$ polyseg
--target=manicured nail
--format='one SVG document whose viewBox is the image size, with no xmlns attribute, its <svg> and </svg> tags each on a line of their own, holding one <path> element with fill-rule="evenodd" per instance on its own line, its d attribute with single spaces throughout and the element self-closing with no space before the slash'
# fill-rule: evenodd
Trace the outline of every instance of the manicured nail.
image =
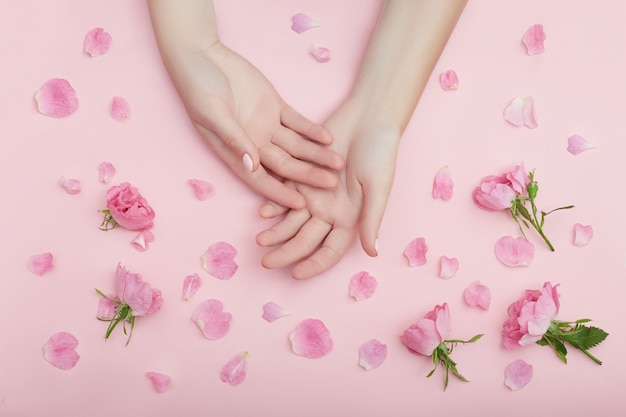
<svg viewBox="0 0 626 417">
<path fill-rule="evenodd" d="M 252 172 L 253 168 L 253 163 L 252 159 L 248 153 L 244 154 L 242 159 L 245 167 L 248 172 Z"/>
<path fill-rule="evenodd" d="M 374 243 L 374 247 L 377 255 L 378 255 L 378 238 L 377 238 Z"/>
</svg>

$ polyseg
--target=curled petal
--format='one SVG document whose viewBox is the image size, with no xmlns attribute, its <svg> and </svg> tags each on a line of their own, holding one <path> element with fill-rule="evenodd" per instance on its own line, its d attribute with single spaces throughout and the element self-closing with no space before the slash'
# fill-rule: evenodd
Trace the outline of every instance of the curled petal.
<svg viewBox="0 0 626 417">
<path fill-rule="evenodd" d="M 205 200 L 210 197 L 213 193 L 213 185 L 209 182 L 198 179 L 191 179 L 187 182 L 191 185 L 198 200 Z"/>
<path fill-rule="evenodd" d="M 164 301 L 162 297 L 162 292 L 156 288 L 152 288 L 152 300 L 151 304 L 149 308 L 144 315 L 149 315 L 154 313 L 158 311 L 162 306 Z"/>
<path fill-rule="evenodd" d="M 119 122 L 123 122 L 126 118 L 130 117 L 130 107 L 126 99 L 118 96 L 114 96 L 112 101 L 110 114 L 113 119 Z"/>
<path fill-rule="evenodd" d="M 533 369 L 532 365 L 525 362 L 524 360 L 519 359 L 510 363 L 505 367 L 504 376 L 504 385 L 508 387 L 510 390 L 515 391 L 524 387 L 532 380 L 533 374 Z"/>
<path fill-rule="evenodd" d="M 451 279 L 457 272 L 459 268 L 459 264 L 458 259 L 454 258 L 449 258 L 443 255 L 440 259 L 440 272 L 439 277 L 443 279 Z"/>
<path fill-rule="evenodd" d="M 188 275 L 185 279 L 183 283 L 183 294 L 182 298 L 185 300 L 190 300 L 197 291 L 201 285 L 201 281 L 200 277 L 197 273 L 191 274 L 193 275 Z"/>
<path fill-rule="evenodd" d="M 28 266 L 29 270 L 35 274 L 41 276 L 47 271 L 53 268 L 53 255 L 49 252 L 44 253 L 33 255 L 30 259 Z"/>
<path fill-rule="evenodd" d="M 421 266 L 427 263 L 426 254 L 428 250 L 428 247 L 425 242 L 425 239 L 420 237 L 413 240 L 408 244 L 404 251 L 404 255 L 408 260 L 411 267 Z"/>
<path fill-rule="evenodd" d="M 106 298 L 101 296 L 99 299 L 98 306 L 96 316 L 99 320 L 110 320 L 114 318 L 115 312 L 119 304 L 119 298 L 112 294 L 108 294 Z"/>
<path fill-rule="evenodd" d="M 568 138 L 568 144 L 567 151 L 573 155 L 577 155 L 587 150 L 595 148 L 595 144 L 590 142 L 583 137 L 578 135 L 574 135 Z"/>
<path fill-rule="evenodd" d="M 76 365 L 80 357 L 80 355 L 75 351 L 79 343 L 78 339 L 70 333 L 64 331 L 53 334 L 43 346 L 43 350 L 44 358 L 55 367 L 62 370 L 70 370 Z"/>
<path fill-rule="evenodd" d="M 59 180 L 59 184 L 63 187 L 68 194 L 77 194 L 81 192 L 81 184 L 79 180 L 75 179 L 66 179 L 63 175 Z"/>
<path fill-rule="evenodd" d="M 149 247 L 149 243 L 154 242 L 155 238 L 153 233 L 149 230 L 144 230 L 139 233 L 131 243 L 132 246 L 137 250 L 141 252 L 146 251 Z"/>
<path fill-rule="evenodd" d="M 39 88 L 35 94 L 35 99 L 38 110 L 41 114 L 55 118 L 61 118 L 66 117 L 74 113 L 78 108 L 78 101 L 75 91 L 67 80 L 58 78 L 54 78 L 47 81 Z"/>
<path fill-rule="evenodd" d="M 577 223 L 574 227 L 574 240 L 573 244 L 578 247 L 583 247 L 587 245 L 591 240 L 593 236 L 593 230 L 592 226 L 587 225 L 587 226 Z"/>
<path fill-rule="evenodd" d="M 170 376 L 161 373 L 155 372 L 147 372 L 146 375 L 150 380 L 155 391 L 160 394 L 166 392 L 170 390 L 172 385 Z"/>
<path fill-rule="evenodd" d="M 435 177 L 433 181 L 433 188 L 432 193 L 434 198 L 439 199 L 446 201 L 450 200 L 453 196 L 453 192 L 454 184 L 450 176 L 448 166 L 445 166 L 439 170 Z"/>
<path fill-rule="evenodd" d="M 479 281 L 473 281 L 469 286 L 465 288 L 463 295 L 465 300 L 468 305 L 473 307 L 478 306 L 484 310 L 488 310 L 490 306 L 491 298 L 491 294 L 490 289 L 486 286 L 479 283 Z"/>
<path fill-rule="evenodd" d="M 282 317 L 287 316 L 292 314 L 277 303 L 269 302 L 263 305 L 263 313 L 262 318 L 268 322 L 272 322 Z"/>
<path fill-rule="evenodd" d="M 102 28 L 97 27 L 87 32 L 87 33 L 84 39 L 84 44 L 83 48 L 85 53 L 92 57 L 100 56 L 108 52 L 112 42 L 112 36 Z"/>
<path fill-rule="evenodd" d="M 545 50 L 544 46 L 544 42 L 546 38 L 546 35 L 543 29 L 543 25 L 539 24 L 536 24 L 527 29 L 523 36 L 522 41 L 525 46 L 527 50 L 528 55 L 537 55 L 542 54 Z"/>
<path fill-rule="evenodd" d="M 442 73 L 441 73 L 439 77 L 440 85 L 444 90 L 454 90 L 458 89 L 459 83 L 458 76 L 454 70 L 448 70 Z"/>
<path fill-rule="evenodd" d="M 141 316 L 146 314 L 153 302 L 153 293 L 151 285 L 143 281 L 142 275 L 128 271 L 123 264 L 118 263 L 116 270 L 115 279 L 116 294 L 122 302 L 131 307 L 133 316 Z"/>
<path fill-rule="evenodd" d="M 309 45 L 308 51 L 313 57 L 317 62 L 324 63 L 329 61 L 330 59 L 330 51 L 328 48 L 322 47 L 317 47 L 313 45 Z"/>
<path fill-rule="evenodd" d="M 211 340 L 216 340 L 225 336 L 230 327 L 230 322 L 232 318 L 231 314 L 223 311 L 223 304 L 221 301 L 213 299 L 208 299 L 199 304 L 194 311 L 191 318 L 199 327 L 205 337 Z"/>
<path fill-rule="evenodd" d="M 307 30 L 320 26 L 320 24 L 312 19 L 308 16 L 302 13 L 298 13 L 292 17 L 292 24 L 291 29 L 300 34 Z"/>
<path fill-rule="evenodd" d="M 504 236 L 497 241 L 494 249 L 496 257 L 500 262 L 509 267 L 514 267 L 529 266 L 534 257 L 534 245 L 523 237 L 514 238 L 511 236 Z"/>
<path fill-rule="evenodd" d="M 224 242 L 217 242 L 210 246 L 201 257 L 202 268 L 210 274 L 221 280 L 228 280 L 234 275 L 238 268 L 238 266 L 234 260 L 237 251 L 231 244 Z"/>
<path fill-rule="evenodd" d="M 367 371 L 373 370 L 381 365 L 386 360 L 387 354 L 387 346 L 376 339 L 371 339 L 362 344 L 359 350 L 359 365 Z"/>
<path fill-rule="evenodd" d="M 100 163 L 98 167 L 98 178 L 100 183 L 107 184 L 112 180 L 115 175 L 116 171 L 115 167 L 110 163 L 105 161 Z"/>
<path fill-rule="evenodd" d="M 353 297 L 356 301 L 360 301 L 371 297 L 374 293 L 377 287 L 377 280 L 367 272 L 362 271 L 352 276 L 349 285 L 349 296 Z"/>
<path fill-rule="evenodd" d="M 220 375 L 221 381 L 229 384 L 233 386 L 237 385 L 244 381 L 247 374 L 248 352 L 240 352 L 233 357 L 225 364 L 221 370 Z"/>
<path fill-rule="evenodd" d="M 513 99 L 505 109 L 503 115 L 506 121 L 518 127 L 525 126 L 532 129 L 538 127 L 534 107 L 534 98 L 529 96 L 530 97 L 517 97 Z"/>
<path fill-rule="evenodd" d="M 308 358 L 319 358 L 324 356 L 332 350 L 333 346 L 333 342 L 329 331 L 326 327 L 323 322 L 317 319 L 305 319 L 296 326 L 289 335 L 289 339 L 291 343 L 292 351 L 297 355 Z"/>
</svg>

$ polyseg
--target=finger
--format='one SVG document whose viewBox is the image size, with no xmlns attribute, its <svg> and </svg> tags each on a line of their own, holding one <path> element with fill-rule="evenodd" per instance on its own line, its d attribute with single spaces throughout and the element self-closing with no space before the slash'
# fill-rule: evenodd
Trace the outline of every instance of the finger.
<svg viewBox="0 0 626 417">
<path fill-rule="evenodd" d="M 347 229 L 333 229 L 328 235 L 324 241 L 323 246 L 311 256 L 307 259 L 301 262 L 294 267 L 292 271 L 292 276 L 296 279 L 306 279 L 320 274 L 328 270 L 338 262 L 348 249 L 354 238 L 355 231 Z"/>
<path fill-rule="evenodd" d="M 345 162 L 341 156 L 327 148 L 304 138 L 294 130 L 284 127 L 280 127 L 274 134 L 272 138 L 272 142 L 281 148 L 293 157 L 319 165 L 327 167 L 336 170 L 340 170 L 344 168 Z"/>
<path fill-rule="evenodd" d="M 289 106 L 285 106 L 282 110 L 280 115 L 282 124 L 290 129 L 307 137 L 314 141 L 327 145 L 332 143 L 333 140 L 330 132 L 320 125 L 313 122 L 306 118 Z"/>
<path fill-rule="evenodd" d="M 305 208 L 300 210 L 291 210 L 284 219 L 274 225 L 270 228 L 259 233 L 256 238 L 257 244 L 264 247 L 273 246 L 286 241 L 294 237 L 302 227 L 311 217 L 310 213 Z"/>
<path fill-rule="evenodd" d="M 337 175 L 324 168 L 321 168 L 294 158 L 278 146 L 272 145 L 268 145 L 260 149 L 260 154 L 263 161 L 263 165 L 276 174 L 284 178 L 300 183 L 320 188 L 327 188 L 331 189 L 336 187 L 339 181 Z"/>
<path fill-rule="evenodd" d="M 289 208 L 278 204 L 272 201 L 268 201 L 262 205 L 259 209 L 259 213 L 261 217 L 265 219 L 269 219 L 277 217 L 286 212 Z"/>
<path fill-rule="evenodd" d="M 363 183 L 363 207 L 361 217 L 359 233 L 362 247 L 369 256 L 378 256 L 377 240 L 380 227 L 388 199 L 392 185 L 393 177 L 393 172 L 390 178 L 379 178 Z"/>
</svg>

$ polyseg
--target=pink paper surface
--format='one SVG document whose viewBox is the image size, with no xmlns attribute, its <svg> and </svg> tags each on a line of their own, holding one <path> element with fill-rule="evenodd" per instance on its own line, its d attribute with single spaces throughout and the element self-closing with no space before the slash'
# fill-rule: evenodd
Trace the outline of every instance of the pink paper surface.
<svg viewBox="0 0 626 417">
<path fill-rule="evenodd" d="M 325 275 L 302 282 L 291 279 L 288 270 L 265 270 L 259 263 L 265 250 L 255 244 L 254 235 L 272 224 L 256 214 L 263 200 L 243 185 L 210 151 L 193 128 L 161 62 L 154 39 L 145 1 L 24 0 L 0 5 L 0 75 L 0 173 L 4 189 L 0 213 L 4 225 L 0 237 L 0 417 L 33 417 L 57 415 L 248 416 L 358 416 L 466 415 L 471 416 L 583 415 L 622 416 L 626 414 L 623 298 L 626 293 L 626 222 L 623 215 L 626 142 L 623 99 L 626 95 L 625 25 L 626 1 L 595 4 L 582 0 L 564 2 L 483 0 L 469 3 L 433 74 L 401 142 L 394 184 L 378 239 L 378 258 L 369 258 L 356 241 L 340 263 Z M 382 1 L 279 0 L 271 1 L 219 0 L 216 4 L 222 41 L 263 70 L 287 102 L 309 118 L 321 123 L 349 92 Z M 528 288 L 539 289 L 545 280 L 561 284 L 561 320 L 589 317 L 611 335 L 591 352 L 605 362 L 600 367 L 572 348 L 566 366 L 547 348 L 532 345 L 515 351 L 504 351 L 500 331 L 507 309 Z M 545 210 L 573 203 L 577 207 L 550 215 L 544 229 L 557 249 L 552 254 L 535 234 L 527 233 L 537 250 L 531 267 L 508 269 L 493 256 L 493 245 L 500 236 L 520 233 L 508 214 L 482 211 L 473 204 L 470 194 L 483 176 L 504 171 L 523 161 L 541 183 L 537 203 Z M 111 293 L 116 263 L 121 262 L 163 292 L 164 304 L 159 313 L 138 319 L 128 348 L 121 330 L 104 341 L 107 324 L 95 320 L 98 298 L 95 288 Z M 404 329 L 442 302 L 450 303 L 453 337 L 464 339 L 484 332 L 477 344 L 455 348 L 454 358 L 469 384 L 452 379 L 444 394 L 441 368 L 429 379 L 430 359 L 410 354 L 398 338 Z M 146 252 L 137 252 L 129 243 L 137 233 L 119 228 L 108 232 L 98 231 L 107 188 L 125 180 L 138 187 L 155 210 L 154 241 Z M 321 319 L 333 333 L 334 351 L 315 361 L 292 354 L 287 335 L 296 324 L 309 316 Z M 32 97 L 38 87 L 54 76 L 70 81 L 81 103 L 77 112 L 62 120 L 39 115 Z M 219 341 L 206 340 L 189 318 L 200 299 L 219 298 L 233 315 L 231 331 Z M 228 282 L 218 281 L 202 270 L 199 255 L 215 241 L 227 241 L 237 248 L 238 273 Z M 44 360 L 41 347 L 52 333 L 67 331 L 79 338 L 80 363 L 63 373 Z M 540 124 L 535 130 L 517 128 L 502 120 L 502 110 L 515 96 L 533 96 Z M 534 364 L 533 383 L 513 394 L 501 382 L 505 366 L 517 358 Z M 360 344 L 374 337 L 388 346 L 388 358 L 380 368 L 366 373 L 357 365 Z M 364 269 L 378 278 L 376 296 L 357 304 L 345 295 L 350 277 Z M 249 371 L 245 382 L 235 387 L 220 382 L 220 369 L 237 351 L 249 351 Z M 92 60 L 82 52 L 83 34 L 99 25 L 113 36 L 112 48 L 103 56 Z M 446 202 L 432 198 L 432 174 L 447 164 L 455 174 L 455 197 Z M 475 279 L 490 287 L 493 299 L 489 311 L 468 307 L 462 292 Z M 416 235 L 427 238 L 430 260 L 421 268 L 410 268 L 401 253 Z M 536 23 L 542 23 L 547 36 L 543 55 L 528 56 L 521 41 L 525 29 Z M 26 268 L 31 254 L 54 252 L 55 268 L 39 278 Z M 120 124 L 109 117 L 110 98 L 118 94 L 132 103 L 133 116 Z M 439 256 L 453 253 L 463 265 L 453 280 L 438 280 Z M 215 186 L 211 200 L 199 202 L 189 191 L 188 178 L 204 178 Z M 173 389 L 157 396 L 144 375 L 152 369 L 171 376 Z M 185 276 L 198 272 L 204 283 L 191 302 L 181 300 L 180 289 Z M 573 225 L 580 222 L 594 227 L 594 240 L 583 249 L 572 245 Z M 270 299 L 293 313 L 271 325 L 261 318 L 262 306 Z M 314 17 L 322 26 L 298 35 L 290 29 L 292 15 L 301 12 Z M 567 138 L 578 133 L 598 146 L 575 157 L 566 151 Z M 464 82 L 457 91 L 442 91 L 437 76 L 452 67 Z M 313 43 L 329 47 L 334 59 L 322 65 L 311 59 L 306 49 Z M 98 164 L 109 160 L 118 170 L 110 185 L 98 182 Z M 81 180 L 82 193 L 71 196 L 57 186 L 61 175 Z M 558 397 L 558 413 L 550 408 Z"/>
</svg>

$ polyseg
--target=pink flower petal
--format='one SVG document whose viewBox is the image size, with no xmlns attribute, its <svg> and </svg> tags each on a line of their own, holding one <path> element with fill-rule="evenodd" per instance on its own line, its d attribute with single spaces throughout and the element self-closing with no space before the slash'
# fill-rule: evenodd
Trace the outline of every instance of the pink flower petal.
<svg viewBox="0 0 626 417">
<path fill-rule="evenodd" d="M 72 194 L 72 195 L 80 193 L 82 188 L 81 189 L 81 184 L 79 180 L 75 179 L 66 179 L 63 175 L 59 180 L 59 184 L 63 187 L 68 194 Z"/>
<path fill-rule="evenodd" d="M 324 63 L 329 61 L 330 59 L 330 51 L 328 48 L 322 47 L 317 47 L 313 45 L 309 45 L 308 51 L 313 57 L 317 62 Z"/>
<path fill-rule="evenodd" d="M 237 251 L 231 244 L 224 242 L 218 242 L 211 245 L 201 257 L 202 268 L 210 274 L 221 280 L 228 280 L 234 275 L 238 268 L 238 266 L 234 260 Z"/>
<path fill-rule="evenodd" d="M 519 359 L 512 362 L 507 365 L 504 372 L 505 376 L 503 384 L 513 391 L 519 390 L 527 385 L 532 380 L 533 374 L 533 369 L 532 365 L 525 362 L 524 360 Z"/>
<path fill-rule="evenodd" d="M 459 268 L 459 264 L 458 259 L 454 258 L 449 258 L 445 256 L 440 256 L 440 272 L 439 277 L 443 279 L 452 279 L 457 272 Z"/>
<path fill-rule="evenodd" d="M 578 247 L 583 247 L 587 245 L 591 240 L 593 236 L 593 230 L 592 226 L 587 225 L 587 226 L 576 223 L 574 227 L 574 240 L 573 244 Z"/>
<path fill-rule="evenodd" d="M 324 356 L 332 350 L 333 346 L 333 342 L 329 331 L 326 327 L 323 322 L 317 319 L 305 319 L 296 326 L 289 335 L 289 339 L 291 343 L 292 351 L 297 355 L 308 358 L 319 358 Z"/>
<path fill-rule="evenodd" d="M 448 70 L 442 73 L 441 72 L 439 79 L 441 87 L 445 90 L 454 90 L 458 89 L 459 83 L 458 76 L 454 70 Z"/>
<path fill-rule="evenodd" d="M 112 180 L 116 173 L 116 169 L 111 163 L 107 162 L 101 162 L 98 167 L 98 178 L 100 183 L 107 184 Z"/>
<path fill-rule="evenodd" d="M 479 283 L 479 281 L 473 281 L 469 286 L 465 288 L 463 295 L 465 300 L 468 305 L 473 307 L 478 306 L 484 310 L 488 310 L 490 306 L 491 298 L 491 293 L 489 288 Z"/>
<path fill-rule="evenodd" d="M 362 344 L 359 350 L 359 365 L 367 371 L 373 370 L 381 365 L 386 360 L 387 354 L 387 346 L 376 339 L 371 339 Z"/>
<path fill-rule="evenodd" d="M 518 127 L 525 126 L 532 129 L 538 127 L 534 107 L 534 98 L 529 96 L 530 97 L 517 97 L 513 99 L 505 109 L 503 115 L 506 121 Z"/>
<path fill-rule="evenodd" d="M 171 388 L 172 383 L 171 382 L 171 378 L 167 375 L 161 373 L 155 372 L 147 372 L 146 375 L 150 380 L 155 391 L 160 394 L 169 391 Z"/>
<path fill-rule="evenodd" d="M 122 97 L 114 96 L 112 102 L 110 114 L 113 119 L 119 122 L 122 122 L 130 116 L 130 107 L 127 101 Z"/>
<path fill-rule="evenodd" d="M 285 316 L 291 315 L 291 312 L 285 309 L 281 306 L 273 302 L 269 302 L 263 305 L 263 313 L 262 318 L 268 322 L 272 322 L 276 320 Z"/>
<path fill-rule="evenodd" d="M 199 327 L 205 337 L 211 340 L 216 340 L 225 336 L 230 327 L 230 322 L 232 318 L 231 314 L 223 311 L 223 304 L 221 301 L 213 299 L 208 299 L 199 304 L 195 309 L 191 318 Z"/>
<path fill-rule="evenodd" d="M 75 91 L 67 80 L 58 78 L 54 78 L 45 82 L 35 93 L 35 99 L 38 110 L 41 114 L 55 118 L 61 118 L 66 117 L 74 113 L 78 108 L 79 103 Z"/>
<path fill-rule="evenodd" d="M 529 266 L 533 259 L 534 255 L 534 245 L 523 237 L 514 238 L 511 236 L 504 236 L 497 241 L 494 249 L 496 257 L 500 262 L 509 267 Z"/>
<path fill-rule="evenodd" d="M 59 332 L 52 335 L 49 339 L 43 346 L 43 350 L 44 358 L 55 367 L 62 370 L 70 370 L 76 365 L 80 357 L 80 355 L 75 351 L 79 343 L 78 338 L 67 332 Z"/>
<path fill-rule="evenodd" d="M 144 315 L 149 315 L 154 313 L 158 311 L 162 306 L 164 302 L 164 301 L 162 297 L 162 293 L 159 289 L 153 288 L 152 289 L 152 299 L 151 304 L 149 308 Z"/>
<path fill-rule="evenodd" d="M 408 244 L 404 251 L 404 255 L 408 260 L 411 267 L 421 266 L 427 263 L 426 254 L 428 250 L 428 247 L 425 243 L 425 239 L 420 237 L 413 240 Z"/>
<path fill-rule="evenodd" d="M 151 285 L 143 280 L 141 274 L 129 272 L 122 263 L 118 263 L 115 274 L 115 283 L 116 293 L 120 300 L 131 308 L 133 316 L 142 316 L 147 314 L 153 302 L 153 291 Z"/>
<path fill-rule="evenodd" d="M 53 255 L 49 252 L 45 253 L 37 254 L 31 257 L 28 266 L 29 270 L 35 274 L 41 276 L 47 271 L 53 268 Z"/>
<path fill-rule="evenodd" d="M 360 301 L 371 297 L 374 293 L 377 287 L 377 280 L 366 271 L 362 271 L 352 276 L 349 285 L 349 296 L 353 297 L 356 301 Z"/>
<path fill-rule="evenodd" d="M 312 19 L 308 16 L 302 13 L 298 13 L 292 17 L 292 24 L 291 29 L 300 34 L 307 30 L 320 26 L 320 24 Z"/>
<path fill-rule="evenodd" d="M 574 135 L 568 138 L 568 144 L 567 151 L 574 155 L 577 155 L 587 150 L 595 148 L 595 144 L 590 142 L 581 136 L 577 135 Z"/>
<path fill-rule="evenodd" d="M 247 374 L 248 352 L 240 352 L 233 357 L 225 364 L 221 370 L 220 375 L 221 381 L 229 384 L 233 386 L 237 385 L 244 381 Z"/>
<path fill-rule="evenodd" d="M 191 274 L 193 275 L 188 275 L 185 279 L 183 283 L 183 294 L 182 298 L 185 300 L 190 300 L 197 291 L 201 285 L 201 281 L 200 277 L 197 273 Z"/>
<path fill-rule="evenodd" d="M 537 55 L 542 54 L 545 50 L 544 46 L 544 42 L 546 38 L 546 35 L 543 29 L 543 25 L 539 24 L 536 24 L 527 29 L 523 36 L 522 41 L 525 46 L 527 50 L 528 55 Z"/>
<path fill-rule="evenodd" d="M 192 187 L 194 191 L 197 198 L 202 201 L 210 197 L 213 193 L 213 185 L 209 182 L 198 179 L 191 179 L 187 181 Z"/>
<path fill-rule="evenodd" d="M 104 54 L 108 51 L 110 47 L 112 42 L 112 38 L 110 34 L 100 27 L 96 27 L 88 32 L 87 33 L 84 39 L 84 52 L 90 56 L 95 57 L 100 56 Z"/>
<path fill-rule="evenodd" d="M 141 252 L 146 251 L 149 247 L 149 243 L 154 242 L 155 238 L 153 233 L 149 230 L 143 230 L 131 241 L 131 245 L 137 250 Z"/>
<path fill-rule="evenodd" d="M 120 299 L 116 296 L 108 293 L 107 298 L 103 297 L 99 298 L 98 306 L 96 314 L 96 317 L 101 320 L 110 320 L 115 316 L 115 311 L 119 305 L 113 300 L 118 300 Z"/>
<path fill-rule="evenodd" d="M 434 198 L 439 199 L 446 201 L 450 200 L 453 196 L 453 192 L 454 184 L 450 176 L 448 166 L 443 166 L 434 177 L 432 194 Z"/>
</svg>

